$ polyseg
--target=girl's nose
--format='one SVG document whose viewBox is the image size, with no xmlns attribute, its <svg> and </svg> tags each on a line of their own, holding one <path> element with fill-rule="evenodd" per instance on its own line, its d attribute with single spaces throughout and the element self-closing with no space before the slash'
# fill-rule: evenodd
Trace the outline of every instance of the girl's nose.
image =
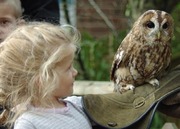
<svg viewBox="0 0 180 129">
<path fill-rule="evenodd" d="M 74 67 L 73 70 L 73 76 L 77 76 L 78 72 Z"/>
</svg>

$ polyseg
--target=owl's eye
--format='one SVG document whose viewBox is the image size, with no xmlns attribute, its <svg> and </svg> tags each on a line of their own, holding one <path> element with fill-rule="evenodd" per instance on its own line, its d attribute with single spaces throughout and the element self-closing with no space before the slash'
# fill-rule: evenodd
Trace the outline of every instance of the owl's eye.
<svg viewBox="0 0 180 129">
<path fill-rule="evenodd" d="M 167 29 L 168 27 L 168 23 L 166 23 L 168 22 L 164 23 L 162 27 L 163 29 Z"/>
<path fill-rule="evenodd" d="M 146 23 L 146 26 L 149 28 L 154 28 L 155 26 L 155 24 L 153 22 L 149 21 Z"/>
</svg>

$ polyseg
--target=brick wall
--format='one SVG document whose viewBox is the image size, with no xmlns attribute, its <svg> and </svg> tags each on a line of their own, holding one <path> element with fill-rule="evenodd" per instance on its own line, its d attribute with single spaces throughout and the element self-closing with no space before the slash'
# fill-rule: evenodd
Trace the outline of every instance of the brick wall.
<svg viewBox="0 0 180 129">
<path fill-rule="evenodd" d="M 102 37 L 107 35 L 113 31 L 108 26 L 103 19 L 97 12 L 90 3 L 89 0 L 77 0 L 77 25 L 78 29 L 82 32 L 88 32 L 94 36 L 95 37 Z M 110 21 L 115 28 L 115 30 L 127 29 L 127 20 L 125 16 L 124 15 L 125 11 L 125 7 L 127 3 L 127 0 L 94 0 L 95 2 L 101 10 Z"/>
</svg>

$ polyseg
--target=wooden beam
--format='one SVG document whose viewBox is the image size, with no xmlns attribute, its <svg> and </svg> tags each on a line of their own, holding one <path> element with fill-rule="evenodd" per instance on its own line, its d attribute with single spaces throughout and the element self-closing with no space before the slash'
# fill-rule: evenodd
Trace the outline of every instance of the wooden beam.
<svg viewBox="0 0 180 129">
<path fill-rule="evenodd" d="M 114 86 L 113 82 L 107 81 L 75 81 L 74 86 L 74 93 L 72 94 L 77 95 L 93 94 L 101 94 L 112 93 L 114 88 Z"/>
</svg>

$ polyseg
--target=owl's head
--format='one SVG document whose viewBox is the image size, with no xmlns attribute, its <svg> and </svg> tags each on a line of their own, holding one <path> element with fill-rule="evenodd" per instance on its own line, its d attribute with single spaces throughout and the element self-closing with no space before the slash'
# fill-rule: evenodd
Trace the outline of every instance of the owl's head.
<svg viewBox="0 0 180 129">
<path fill-rule="evenodd" d="M 165 42 L 169 40 L 173 37 L 173 19 L 170 14 L 169 14 L 166 12 L 158 10 L 149 10 L 147 11 L 141 15 L 135 23 L 133 29 L 139 30 L 139 33 L 141 33 L 147 42 L 148 41 L 149 43 L 160 42 Z"/>
</svg>

